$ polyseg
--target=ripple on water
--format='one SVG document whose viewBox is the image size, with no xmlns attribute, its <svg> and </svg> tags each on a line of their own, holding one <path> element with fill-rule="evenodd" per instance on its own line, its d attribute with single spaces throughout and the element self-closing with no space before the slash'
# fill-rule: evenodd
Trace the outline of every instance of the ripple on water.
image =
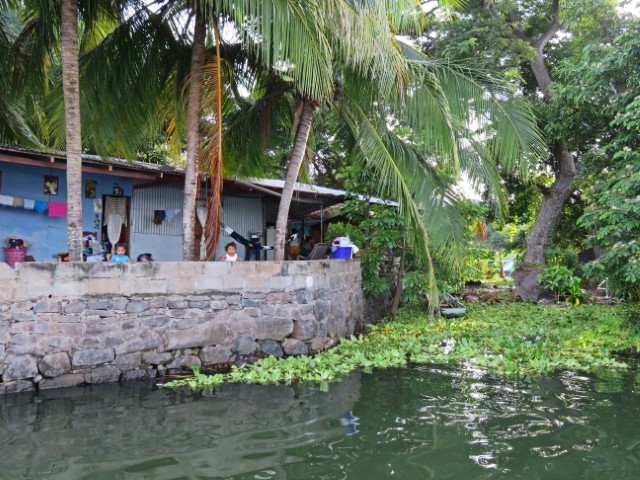
<svg viewBox="0 0 640 480">
<path fill-rule="evenodd" d="M 155 389 L 144 385 L 123 387 L 112 386 L 0 399 L 0 479 L 64 480 L 71 479 L 108 480 L 200 478 L 236 480 L 322 480 L 435 479 L 570 478 L 636 480 L 640 471 L 640 406 L 636 391 L 640 382 L 635 371 L 606 378 L 566 372 L 529 382 L 494 376 L 478 369 L 460 369 L 450 366 L 424 366 L 352 375 L 326 392 L 304 387 L 228 385 L 207 396 Z"/>
</svg>

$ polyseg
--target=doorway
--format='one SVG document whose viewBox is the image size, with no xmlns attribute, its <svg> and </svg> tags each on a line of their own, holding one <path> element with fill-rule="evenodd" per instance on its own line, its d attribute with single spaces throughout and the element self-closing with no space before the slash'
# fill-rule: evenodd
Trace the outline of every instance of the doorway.
<svg viewBox="0 0 640 480">
<path fill-rule="evenodd" d="M 126 247 L 128 253 L 130 249 L 130 236 L 131 214 L 130 210 L 131 202 L 131 198 L 127 196 L 109 195 L 103 195 L 103 204 L 101 238 L 104 250 L 108 252 L 112 252 L 112 248 L 115 243 L 123 243 Z"/>
</svg>

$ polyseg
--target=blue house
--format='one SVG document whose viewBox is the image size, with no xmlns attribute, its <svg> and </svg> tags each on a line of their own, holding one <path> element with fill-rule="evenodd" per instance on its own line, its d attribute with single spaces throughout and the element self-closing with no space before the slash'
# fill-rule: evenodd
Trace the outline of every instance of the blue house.
<svg viewBox="0 0 640 480">
<path fill-rule="evenodd" d="M 182 259 L 182 219 L 184 171 L 178 167 L 88 155 L 83 155 L 82 176 L 83 200 L 83 228 L 85 235 L 92 235 L 105 248 L 118 241 L 126 244 L 131 258 L 149 251 L 157 261 L 178 261 Z M 66 212 L 66 158 L 63 152 L 49 153 L 18 147 L 0 146 L 0 244 L 5 245 L 4 239 L 11 236 L 23 239 L 29 245 L 27 254 L 37 261 L 57 261 L 58 253 L 67 251 Z M 272 242 L 280 194 L 284 182 L 277 180 L 257 180 L 253 181 L 225 180 L 224 185 L 222 221 L 243 236 L 259 236 L 266 245 Z M 310 213 L 344 200 L 345 191 L 297 184 L 289 218 L 297 225 L 303 224 Z M 224 244 L 231 240 L 222 233 L 218 243 L 217 257 L 224 253 Z M 206 206 L 207 186 L 206 179 L 202 185 L 199 203 Z M 200 223 L 196 220 L 196 234 L 199 239 L 202 232 Z M 249 253 L 239 244 L 239 254 L 244 257 Z M 200 253 L 196 245 L 196 259 Z"/>
</svg>

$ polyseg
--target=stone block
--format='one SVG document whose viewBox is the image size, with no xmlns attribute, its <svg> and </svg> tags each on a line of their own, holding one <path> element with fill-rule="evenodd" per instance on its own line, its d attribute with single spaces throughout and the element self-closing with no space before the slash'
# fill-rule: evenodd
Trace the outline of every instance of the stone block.
<svg viewBox="0 0 640 480">
<path fill-rule="evenodd" d="M 267 303 L 274 304 L 279 304 L 290 303 L 292 299 L 291 294 L 286 292 L 274 292 L 267 295 L 266 299 Z"/>
<path fill-rule="evenodd" d="M 226 297 L 226 300 L 229 305 L 238 305 L 240 304 L 242 299 L 241 295 L 237 294 L 238 295 L 230 295 Z M 214 300 L 219 300 L 215 298 L 214 298 Z"/>
<path fill-rule="evenodd" d="M 126 312 L 129 313 L 139 313 L 144 311 L 148 309 L 149 307 L 149 302 L 143 300 L 140 300 L 136 301 L 131 301 L 127 304 L 126 308 Z"/>
<path fill-rule="evenodd" d="M 16 302 L 12 303 L 10 308 L 11 312 L 25 312 L 30 311 L 32 310 L 34 305 L 35 305 L 34 302 L 30 301 L 19 301 L 21 302 Z"/>
<path fill-rule="evenodd" d="M 71 369 L 71 365 L 68 354 L 63 352 L 46 355 L 42 358 L 38 364 L 39 371 L 46 377 L 57 377 L 66 373 L 69 373 Z"/>
<path fill-rule="evenodd" d="M 318 322 L 325 322 L 330 315 L 331 307 L 331 302 L 324 300 L 317 300 L 314 305 L 314 314 Z"/>
<path fill-rule="evenodd" d="M 266 340 L 260 343 L 260 347 L 262 352 L 268 355 L 271 355 L 279 358 L 283 356 L 283 350 L 280 343 L 276 341 L 270 340 Z"/>
<path fill-rule="evenodd" d="M 178 277 L 172 277 L 166 280 L 166 287 L 165 291 L 156 291 L 156 293 L 175 293 L 184 294 L 191 293 L 198 290 L 197 281 L 203 278 L 198 276 L 192 277 L 184 277 L 180 276 Z"/>
<path fill-rule="evenodd" d="M 292 338 L 304 341 L 305 340 L 309 340 L 316 336 L 318 329 L 318 323 L 314 320 L 309 319 L 307 320 L 293 320 L 294 326 L 292 334 Z"/>
<path fill-rule="evenodd" d="M 167 308 L 172 309 L 185 309 L 189 307 L 189 305 L 187 301 L 183 299 L 181 299 L 177 301 L 173 300 L 167 302 Z"/>
<path fill-rule="evenodd" d="M 291 292 L 292 303 L 301 304 L 307 303 L 307 301 L 306 292 L 302 291 Z"/>
<path fill-rule="evenodd" d="M 40 390 L 45 390 L 70 387 L 79 385 L 85 382 L 85 378 L 84 374 L 80 373 L 74 373 L 72 374 L 64 374 L 54 378 L 41 380 L 38 385 Z"/>
<path fill-rule="evenodd" d="M 196 366 L 202 366 L 202 361 L 198 356 L 192 355 L 181 355 L 168 364 L 167 368 L 171 369 L 184 368 L 188 368 Z"/>
<path fill-rule="evenodd" d="M 114 349 L 110 348 L 103 348 L 101 349 L 87 349 L 74 352 L 72 362 L 73 366 L 78 367 L 97 365 L 113 361 L 115 357 Z"/>
<path fill-rule="evenodd" d="M 169 291 L 168 286 L 172 279 L 162 278 L 132 278 L 122 281 L 122 293 L 131 292 L 135 292 L 139 294 L 164 294 Z"/>
<path fill-rule="evenodd" d="M 297 339 L 287 338 L 283 343 L 284 353 L 288 355 L 304 355 L 308 354 L 307 345 L 303 342 Z"/>
<path fill-rule="evenodd" d="M 228 300 L 223 299 L 221 300 L 212 300 L 210 303 L 210 308 L 213 310 L 223 310 L 228 308 L 229 306 Z M 238 298 L 238 304 L 240 298 L 239 296 L 235 296 Z"/>
<path fill-rule="evenodd" d="M 14 334 L 12 337 L 7 348 L 8 353 L 17 355 L 28 354 L 39 354 L 38 337 L 36 334 Z"/>
<path fill-rule="evenodd" d="M 263 317 L 256 319 L 254 329 L 255 338 L 259 340 L 276 340 L 280 341 L 288 336 L 292 333 L 294 325 L 292 319 L 273 317 Z"/>
<path fill-rule="evenodd" d="M 21 322 L 17 322 L 12 325 L 10 329 L 10 332 L 15 335 L 15 334 L 19 334 L 36 333 L 36 321 L 23 321 Z"/>
<path fill-rule="evenodd" d="M 193 317 L 188 317 L 175 321 L 174 324 L 174 328 L 177 330 L 184 330 L 193 328 L 197 325 L 198 325 L 197 319 Z"/>
<path fill-rule="evenodd" d="M 324 350 L 325 340 L 326 342 L 326 337 L 316 337 L 311 340 L 311 344 L 310 346 L 311 352 L 315 352 Z"/>
<path fill-rule="evenodd" d="M 168 352 L 161 353 L 151 352 L 146 352 L 142 354 L 142 361 L 147 364 L 154 365 L 164 365 L 168 363 L 173 359 L 173 355 Z"/>
<path fill-rule="evenodd" d="M 114 311 L 108 310 L 87 310 L 86 309 L 85 314 L 89 316 L 98 316 L 102 318 L 107 318 L 114 317 L 115 315 Z"/>
<path fill-rule="evenodd" d="M 29 311 L 27 312 L 17 312 L 13 314 L 13 320 L 16 322 L 34 321 L 36 319 L 36 315 L 33 311 Z"/>
<path fill-rule="evenodd" d="M 40 300 L 35 303 L 33 310 L 36 313 L 58 313 L 62 311 L 62 306 L 61 301 L 50 300 Z"/>
<path fill-rule="evenodd" d="M 2 280 L 2 283 L 8 283 L 8 281 L 15 280 L 18 278 L 18 271 L 12 268 L 3 261 L 0 265 L 0 280 Z"/>
<path fill-rule="evenodd" d="M 91 281 L 84 280 L 80 281 L 76 281 L 69 279 L 56 279 L 51 288 L 51 294 L 56 297 L 76 297 L 85 295 L 89 293 L 105 293 L 103 290 L 93 292 L 90 285 Z"/>
<path fill-rule="evenodd" d="M 100 367 L 92 369 L 89 373 L 85 374 L 85 382 L 91 384 L 107 383 L 116 382 L 120 379 L 121 372 L 119 369 L 111 365 Z"/>
<path fill-rule="evenodd" d="M 192 309 L 188 308 L 184 309 L 166 310 L 166 316 L 174 318 L 188 318 L 192 317 L 195 318 L 204 317 L 206 313 L 199 309 Z"/>
<path fill-rule="evenodd" d="M 115 349 L 117 355 L 154 349 L 158 347 L 162 344 L 162 339 L 158 333 L 154 333 L 128 340 L 117 345 Z"/>
<path fill-rule="evenodd" d="M 90 299 L 87 303 L 87 308 L 91 310 L 107 310 L 112 308 L 112 303 L 110 299 L 106 298 L 99 299 Z"/>
<path fill-rule="evenodd" d="M 157 374 L 156 370 L 152 369 L 147 369 L 145 370 L 137 370 L 127 371 L 123 372 L 121 377 L 122 381 L 145 380 L 156 378 Z"/>
<path fill-rule="evenodd" d="M 1 290 L 0 288 L 0 300 L 14 301 L 18 299 L 23 298 L 20 293 L 20 289 L 15 286 L 11 284 L 5 284 Z M 18 290 L 18 293 L 15 291 Z"/>
<path fill-rule="evenodd" d="M 105 337 L 100 335 L 94 335 L 90 336 L 86 335 L 77 340 L 77 347 L 81 349 L 96 349 L 105 347 Z"/>
<path fill-rule="evenodd" d="M 143 325 L 147 326 L 154 329 L 161 327 L 166 327 L 171 322 L 171 318 L 164 315 L 157 315 L 155 316 L 151 316 L 140 318 L 139 322 Z"/>
<path fill-rule="evenodd" d="M 242 307 L 246 308 L 247 307 L 258 307 L 262 306 L 265 302 L 265 300 L 263 299 L 243 298 L 241 302 Z"/>
<path fill-rule="evenodd" d="M 74 338 L 67 336 L 48 336 L 38 341 L 39 347 L 39 354 L 51 354 L 59 352 L 66 352 L 71 351 L 74 345 Z"/>
<path fill-rule="evenodd" d="M 10 340 L 11 334 L 11 328 L 8 324 L 6 325 L 0 325 L 0 345 L 6 343 Z"/>
<path fill-rule="evenodd" d="M 218 344 L 223 342 L 227 335 L 227 329 L 225 324 L 214 324 L 208 323 L 200 325 L 195 328 L 188 330 L 165 332 L 164 337 L 166 350 L 171 350 L 185 348 L 208 346 Z"/>
<path fill-rule="evenodd" d="M 287 269 L 283 267 L 283 262 L 259 261 L 261 262 L 256 262 L 254 266 L 256 274 L 267 277 L 271 277 L 286 274 Z"/>
<path fill-rule="evenodd" d="M 142 354 L 143 353 L 139 352 L 117 355 L 115 359 L 115 363 L 117 368 L 122 371 L 133 370 L 141 366 L 142 362 Z"/>
<path fill-rule="evenodd" d="M 259 317 L 263 315 L 260 308 L 254 307 L 249 307 L 243 309 L 243 314 L 250 317 Z"/>
<path fill-rule="evenodd" d="M 166 308 L 167 306 L 168 300 L 167 302 L 167 297 L 163 296 L 157 296 L 149 299 L 149 304 L 150 308 Z"/>
<path fill-rule="evenodd" d="M 83 312 L 87 307 L 87 303 L 81 300 L 71 300 L 68 304 L 64 306 L 63 311 L 68 314 L 75 314 Z"/>
<path fill-rule="evenodd" d="M 233 354 L 230 348 L 223 346 L 211 346 L 202 348 L 199 355 L 203 365 L 208 365 L 225 364 L 230 362 L 233 356 Z"/>
<path fill-rule="evenodd" d="M 208 307 L 210 302 L 208 300 L 206 301 L 189 301 L 188 304 L 189 308 L 193 308 L 204 309 Z"/>
<path fill-rule="evenodd" d="M 29 380 L 18 380 L 14 381 L 10 381 L 0 382 L 0 396 L 10 394 L 25 392 L 33 391 L 35 388 L 34 384 Z"/>
<path fill-rule="evenodd" d="M 208 301 L 210 300 L 209 296 L 203 295 L 190 295 L 185 298 L 186 301 L 191 302 L 203 302 Z"/>
<path fill-rule="evenodd" d="M 238 355 L 249 355 L 255 352 L 257 346 L 253 335 L 243 334 L 239 334 L 234 340 L 233 344 L 233 348 Z"/>
<path fill-rule="evenodd" d="M 16 355 L 8 354 L 5 358 L 5 362 L 7 366 L 3 374 L 3 380 L 5 381 L 29 379 L 35 377 L 38 373 L 36 358 L 30 355 Z"/>
</svg>

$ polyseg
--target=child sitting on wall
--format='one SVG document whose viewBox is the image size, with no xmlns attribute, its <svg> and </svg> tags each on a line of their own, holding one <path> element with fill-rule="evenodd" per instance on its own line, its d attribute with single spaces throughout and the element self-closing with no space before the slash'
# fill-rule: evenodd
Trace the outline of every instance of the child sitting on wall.
<svg viewBox="0 0 640 480">
<path fill-rule="evenodd" d="M 115 254 L 111 255 L 108 261 L 116 263 L 125 263 L 130 261 L 129 257 L 126 253 L 126 248 L 124 244 L 120 243 L 116 243 L 114 247 Z"/>
<path fill-rule="evenodd" d="M 243 260 L 236 254 L 237 246 L 235 242 L 230 242 L 225 246 L 225 250 L 226 254 L 221 257 L 219 261 L 230 262 L 235 262 Z"/>
</svg>

